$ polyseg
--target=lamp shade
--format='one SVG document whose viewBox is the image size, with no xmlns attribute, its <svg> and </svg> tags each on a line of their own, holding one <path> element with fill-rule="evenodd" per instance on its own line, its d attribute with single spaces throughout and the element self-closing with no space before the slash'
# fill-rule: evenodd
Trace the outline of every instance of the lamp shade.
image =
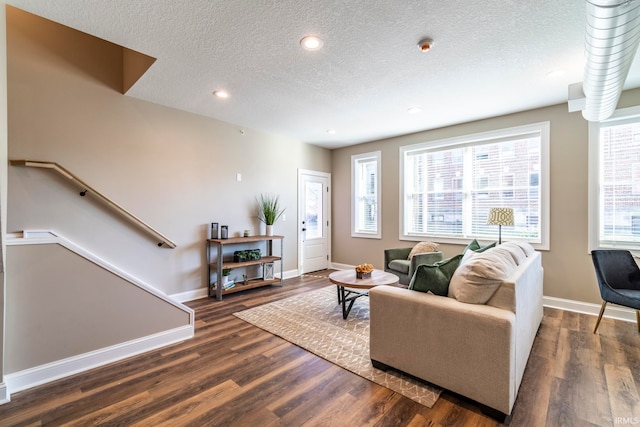
<svg viewBox="0 0 640 427">
<path fill-rule="evenodd" d="M 512 208 L 490 208 L 488 213 L 487 224 L 491 225 L 510 226 L 514 226 L 514 212 Z"/>
</svg>

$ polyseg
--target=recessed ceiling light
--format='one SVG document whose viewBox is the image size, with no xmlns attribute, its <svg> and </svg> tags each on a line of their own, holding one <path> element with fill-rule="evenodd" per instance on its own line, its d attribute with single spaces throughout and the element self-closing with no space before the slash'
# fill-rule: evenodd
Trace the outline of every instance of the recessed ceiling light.
<svg viewBox="0 0 640 427">
<path fill-rule="evenodd" d="M 311 51 L 319 50 L 323 45 L 324 44 L 323 40 L 316 36 L 304 36 L 300 41 L 301 46 L 305 49 Z"/>
<path fill-rule="evenodd" d="M 225 98 L 225 99 L 229 97 L 229 93 L 223 90 L 217 90 L 212 93 L 217 97 L 221 98 Z"/>
<path fill-rule="evenodd" d="M 411 107 L 406 111 L 410 114 L 417 114 L 422 112 L 424 110 L 420 107 L 416 107 L 418 106 L 414 107 Z"/>
<path fill-rule="evenodd" d="M 332 135 L 336 133 L 337 132 L 333 129 L 329 129 L 325 132 L 327 132 L 327 134 L 331 134 Z"/>
</svg>

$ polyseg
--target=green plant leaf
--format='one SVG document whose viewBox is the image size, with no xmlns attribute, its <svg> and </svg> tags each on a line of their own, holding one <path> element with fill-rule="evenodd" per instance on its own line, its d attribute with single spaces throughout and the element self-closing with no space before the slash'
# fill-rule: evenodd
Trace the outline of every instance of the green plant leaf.
<svg viewBox="0 0 640 427">
<path fill-rule="evenodd" d="M 261 194 L 257 200 L 258 206 L 258 219 L 268 225 L 273 225 L 280 217 L 284 213 L 285 209 L 280 208 L 279 201 L 279 196 L 270 194 Z"/>
</svg>

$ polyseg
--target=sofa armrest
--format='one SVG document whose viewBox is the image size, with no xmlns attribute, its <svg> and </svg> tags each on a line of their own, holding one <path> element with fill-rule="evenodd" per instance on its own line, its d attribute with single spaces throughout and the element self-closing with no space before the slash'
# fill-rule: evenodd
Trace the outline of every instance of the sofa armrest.
<svg viewBox="0 0 640 427">
<path fill-rule="evenodd" d="M 370 290 L 370 357 L 377 361 L 468 397 L 506 414 L 510 413 L 516 394 L 514 377 L 515 357 L 515 313 L 491 306 L 461 303 L 455 299 L 388 286 L 379 286 Z"/>
<path fill-rule="evenodd" d="M 402 259 L 406 260 L 412 248 L 395 248 L 391 249 L 384 249 L 384 268 L 386 269 L 391 261 L 397 259 Z"/>
<path fill-rule="evenodd" d="M 415 254 L 412 258 L 410 263 L 409 272 L 409 278 L 411 278 L 415 272 L 418 266 L 424 264 L 432 265 L 439 261 L 443 260 L 443 254 L 440 250 L 435 252 L 431 252 Z"/>
</svg>

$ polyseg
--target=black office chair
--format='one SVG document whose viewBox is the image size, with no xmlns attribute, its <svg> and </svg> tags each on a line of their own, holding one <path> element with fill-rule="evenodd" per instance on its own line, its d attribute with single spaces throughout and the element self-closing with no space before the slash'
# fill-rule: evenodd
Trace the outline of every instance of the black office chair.
<svg viewBox="0 0 640 427">
<path fill-rule="evenodd" d="M 596 332 L 607 304 L 609 302 L 636 309 L 636 314 L 638 326 L 638 330 L 640 333 L 640 269 L 629 251 L 625 250 L 592 250 L 592 259 L 595 269 L 601 296 L 603 300 L 602 306 L 595 326 L 594 333 Z"/>
</svg>

